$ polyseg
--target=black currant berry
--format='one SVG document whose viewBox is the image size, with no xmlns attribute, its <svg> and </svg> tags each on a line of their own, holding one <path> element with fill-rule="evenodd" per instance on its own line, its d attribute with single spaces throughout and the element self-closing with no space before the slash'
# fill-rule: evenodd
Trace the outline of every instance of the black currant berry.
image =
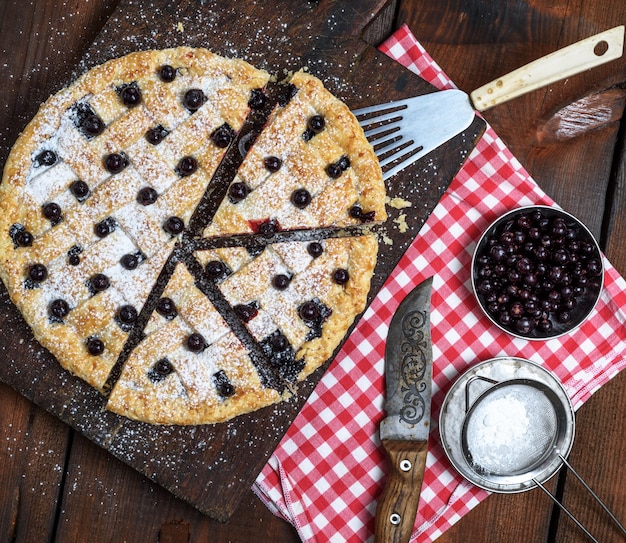
<svg viewBox="0 0 626 543">
<path fill-rule="evenodd" d="M 49 314 L 53 317 L 57 319 L 62 319 L 68 315 L 70 310 L 69 304 L 65 300 L 61 299 L 57 299 L 50 303 L 49 310 Z"/>
<path fill-rule="evenodd" d="M 168 297 L 161 297 L 157 303 L 156 308 L 157 313 L 166 318 L 169 319 L 176 317 L 177 311 L 174 301 Z"/>
<path fill-rule="evenodd" d="M 317 242 L 310 242 L 307 247 L 307 251 L 312 258 L 317 258 L 323 254 L 323 247 L 321 243 Z"/>
<path fill-rule="evenodd" d="M 269 156 L 264 158 L 263 162 L 264 166 L 270 173 L 274 173 L 280 170 L 282 166 L 282 160 L 275 156 Z"/>
<path fill-rule="evenodd" d="M 311 195 L 308 190 L 302 188 L 294 191 L 291 196 L 291 201 L 294 206 L 300 209 L 304 209 L 310 204 L 311 200 Z"/>
<path fill-rule="evenodd" d="M 283 290 L 287 289 L 291 281 L 291 279 L 286 275 L 282 274 L 278 274 L 273 277 L 272 281 L 272 285 L 278 290 Z"/>
<path fill-rule="evenodd" d="M 118 311 L 118 317 L 121 322 L 125 324 L 130 324 L 135 323 L 138 317 L 138 313 L 135 307 L 131 305 L 123 305 Z"/>
<path fill-rule="evenodd" d="M 179 162 L 177 169 L 178 173 L 183 177 L 192 175 L 197 170 L 198 166 L 198 162 L 193 156 L 187 156 L 182 158 Z"/>
<path fill-rule="evenodd" d="M 202 335 L 198 333 L 192 333 L 187 337 L 186 342 L 186 346 L 189 351 L 196 353 L 202 352 L 207 346 L 205 341 Z"/>
<path fill-rule="evenodd" d="M 100 356 L 104 351 L 105 346 L 101 339 L 94 338 L 90 338 L 87 343 L 87 349 L 89 353 L 94 356 Z"/>
<path fill-rule="evenodd" d="M 177 74 L 176 69 L 169 65 L 162 65 L 159 71 L 159 75 L 160 79 L 164 82 L 171 82 L 175 79 Z"/>
<path fill-rule="evenodd" d="M 96 115 L 89 115 L 82 121 L 81 127 L 85 133 L 89 136 L 96 136 L 102 133 L 105 127 L 104 122 Z"/>
<path fill-rule="evenodd" d="M 195 111 L 201 107 L 205 103 L 206 99 L 204 92 L 200 89 L 193 88 L 187 91 L 184 96 L 183 101 L 184 106 L 191 111 Z"/>
<path fill-rule="evenodd" d="M 317 134 L 324 130 L 325 126 L 325 121 L 323 116 L 319 115 L 315 115 L 310 117 L 307 124 L 308 129 L 312 131 L 315 134 Z"/>
<path fill-rule="evenodd" d="M 39 263 L 35 263 L 30 266 L 28 272 L 28 276 L 30 280 L 36 283 L 40 283 L 47 279 L 48 275 L 48 271 L 45 265 Z"/>
<path fill-rule="evenodd" d="M 228 193 L 229 198 L 232 203 L 238 203 L 246 198 L 250 191 L 249 187 L 245 183 L 241 182 L 235 182 L 230 185 Z"/>
<path fill-rule="evenodd" d="M 249 107 L 254 110 L 259 110 L 263 108 L 266 102 L 266 97 L 263 92 L 259 89 L 252 89 L 251 94 L 248 104 Z"/>
<path fill-rule="evenodd" d="M 52 222 L 57 221 L 61 216 L 62 211 L 59 205 L 53 202 L 43 204 L 42 210 L 44 217 Z"/>
<path fill-rule="evenodd" d="M 142 100 L 142 94 L 140 89 L 135 85 L 129 85 L 124 88 L 121 92 L 120 96 L 124 104 L 128 107 L 134 107 L 140 104 Z"/>
<path fill-rule="evenodd" d="M 105 167 L 110 173 L 115 174 L 121 172 L 127 165 L 127 161 L 125 157 L 121 154 L 117 153 L 113 153 L 106 156 L 105 161 Z"/>
<path fill-rule="evenodd" d="M 184 228 L 184 222 L 179 217 L 173 216 L 167 219 L 163 225 L 163 229 L 172 236 L 180 234 Z"/>
<path fill-rule="evenodd" d="M 154 188 L 150 187 L 144 187 L 139 190 L 136 198 L 137 202 L 144 206 L 147 206 L 155 203 L 158 197 L 158 194 Z"/>
<path fill-rule="evenodd" d="M 38 154 L 35 160 L 41 166 L 50 166 L 54 165 L 57 161 L 57 156 L 55 152 L 51 150 L 45 150 Z"/>
<path fill-rule="evenodd" d="M 336 270 L 335 270 L 333 274 L 333 281 L 339 285 L 345 285 L 349 280 L 349 273 L 346 269 L 340 268 Z"/>
<path fill-rule="evenodd" d="M 212 133 L 211 138 L 214 144 L 219 148 L 227 148 L 230 144 L 234 137 L 234 133 L 231 127 L 226 123 L 217 129 Z"/>
</svg>

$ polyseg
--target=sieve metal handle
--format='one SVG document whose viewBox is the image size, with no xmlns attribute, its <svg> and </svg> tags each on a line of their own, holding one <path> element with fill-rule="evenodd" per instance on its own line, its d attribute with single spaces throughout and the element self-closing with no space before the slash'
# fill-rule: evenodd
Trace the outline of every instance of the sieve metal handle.
<svg viewBox="0 0 626 543">
<path fill-rule="evenodd" d="M 493 385 L 496 385 L 500 383 L 499 381 L 495 380 L 482 376 L 478 375 L 474 375 L 467 380 L 465 387 L 465 413 L 467 414 L 471 408 L 470 395 L 470 385 L 476 381 L 479 380 L 487 382 Z"/>
<path fill-rule="evenodd" d="M 601 506 L 611 519 L 624 535 L 626 535 L 626 529 L 604 503 L 565 458 L 563 455 L 556 451 L 562 462 L 576 477 L 597 502 Z M 533 482 L 543 490 L 562 511 L 566 513 L 569 518 L 595 543 L 599 543 L 598 541 L 581 523 L 556 497 L 547 490 L 543 484 L 536 479 L 532 478 Z"/>
</svg>

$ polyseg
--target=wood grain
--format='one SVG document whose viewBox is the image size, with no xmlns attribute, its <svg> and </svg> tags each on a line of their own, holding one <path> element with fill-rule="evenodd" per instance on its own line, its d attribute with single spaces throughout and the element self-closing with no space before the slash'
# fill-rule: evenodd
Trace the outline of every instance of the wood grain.
<svg viewBox="0 0 626 543">
<path fill-rule="evenodd" d="M 5 83 L 1 86 L 0 129 L 0 161 L 3 165 L 16 136 L 37 109 L 40 103 L 64 76 L 64 64 L 74 65 L 88 42 L 92 41 L 115 6 L 116 1 L 106 0 L 86 4 L 79 1 L 38 1 L 28 10 L 21 1 L 13 0 L 0 3 L 0 41 L 3 60 L 0 66 L 0 76 Z M 0 488 L 7 489 L 0 502 L 0 540 L 13 542 L 52 541 L 63 489 L 65 467 L 72 437 L 71 430 L 56 418 L 37 407 L 5 384 L 0 383 L 0 466 Z M 77 16 L 63 16 L 66 9 Z"/>
<path fill-rule="evenodd" d="M 413 531 L 423 481 L 428 449 L 428 441 L 406 441 L 387 439 L 383 439 L 382 444 L 387 454 L 388 459 L 386 480 L 383 491 L 378 499 L 375 522 L 375 543 L 407 543 Z"/>
</svg>

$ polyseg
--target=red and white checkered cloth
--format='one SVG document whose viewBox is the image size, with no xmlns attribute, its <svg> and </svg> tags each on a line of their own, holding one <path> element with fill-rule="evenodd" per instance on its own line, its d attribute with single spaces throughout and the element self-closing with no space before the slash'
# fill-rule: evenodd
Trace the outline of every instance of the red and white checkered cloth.
<svg viewBox="0 0 626 543">
<path fill-rule="evenodd" d="M 489 495 L 466 481 L 453 469 L 442 449 L 436 423 L 445 393 L 460 374 L 479 361 L 504 355 L 528 358 L 553 371 L 564 384 L 576 408 L 626 366 L 626 283 L 606 259 L 605 289 L 591 318 L 572 334 L 544 342 L 516 339 L 495 328 L 480 310 L 470 288 L 470 265 L 473 249 L 483 230 L 503 212 L 522 205 L 539 204 L 553 205 L 489 126 L 486 132 L 420 232 L 339 353 L 257 479 L 254 490 L 273 512 L 292 523 L 305 543 L 373 541 L 375 507 L 385 481 L 387 459 L 380 445 L 378 427 L 383 415 L 383 359 L 388 326 L 399 303 L 421 280 L 434 275 L 431 319 L 434 363 L 431 431 L 427 464 L 417 518 L 411 541 L 431 542 Z M 406 26 L 384 43 L 381 50 L 438 87 L 451 88 L 453 84 L 419 44 Z"/>
</svg>

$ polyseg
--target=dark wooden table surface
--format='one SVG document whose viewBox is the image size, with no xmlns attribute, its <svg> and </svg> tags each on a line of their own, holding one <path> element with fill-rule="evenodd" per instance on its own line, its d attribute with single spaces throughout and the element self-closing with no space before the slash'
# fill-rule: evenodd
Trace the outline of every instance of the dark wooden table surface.
<svg viewBox="0 0 626 543">
<path fill-rule="evenodd" d="M 230 521 L 224 524 L 210 519 L 168 493 L 8 387 L 0 383 L 0 542 L 139 542 L 144 543 L 198 542 L 299 541 L 294 530 L 269 512 L 249 490 Z M 589 226 L 618 270 L 626 276 L 626 187 L 623 113 L 626 96 L 626 62 L 625 58 L 486 112 L 485 117 L 546 192 Z M 376 20 L 362 32 L 365 40 L 376 45 L 404 22 L 461 88 L 468 91 L 531 60 L 590 35 L 626 22 L 626 3 L 622 0 L 400 0 L 389 1 Z M 117 4 L 117 0 L 0 0 L 0 158 L 3 164 L 9 149 L 37 105 L 54 89 L 59 73 L 75 65 Z M 621 519 L 626 519 L 626 477 L 621 470 L 626 453 L 623 422 L 626 418 L 626 375 L 618 375 L 577 412 L 577 435 L 570 460 Z M 550 500 L 537 490 L 517 495 L 493 495 L 440 537 L 442 542 L 515 543 L 587 541 L 569 520 L 556 514 Z M 572 477 L 561 477 L 550 483 L 601 542 L 623 541 Z"/>
</svg>

